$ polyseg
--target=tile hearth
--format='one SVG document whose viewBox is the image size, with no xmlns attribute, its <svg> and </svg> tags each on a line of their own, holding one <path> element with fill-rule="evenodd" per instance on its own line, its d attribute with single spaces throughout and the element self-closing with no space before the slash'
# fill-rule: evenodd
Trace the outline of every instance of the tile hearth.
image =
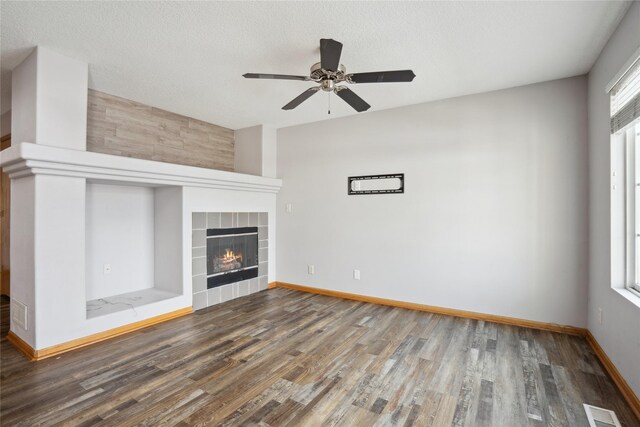
<svg viewBox="0 0 640 427">
<path fill-rule="evenodd" d="M 179 296 L 179 294 L 153 288 L 146 289 L 87 301 L 86 310 L 87 314 L 87 318 L 91 318 L 130 309 L 134 311 L 137 307 L 175 297 Z"/>
</svg>

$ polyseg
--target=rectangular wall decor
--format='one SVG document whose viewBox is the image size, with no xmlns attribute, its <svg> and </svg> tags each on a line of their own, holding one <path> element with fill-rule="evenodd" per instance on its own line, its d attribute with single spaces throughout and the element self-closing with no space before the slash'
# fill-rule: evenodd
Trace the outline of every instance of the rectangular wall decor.
<svg viewBox="0 0 640 427">
<path fill-rule="evenodd" d="M 348 195 L 381 194 L 400 193 L 404 193 L 404 173 L 398 174 L 371 175 L 348 177 Z"/>
</svg>

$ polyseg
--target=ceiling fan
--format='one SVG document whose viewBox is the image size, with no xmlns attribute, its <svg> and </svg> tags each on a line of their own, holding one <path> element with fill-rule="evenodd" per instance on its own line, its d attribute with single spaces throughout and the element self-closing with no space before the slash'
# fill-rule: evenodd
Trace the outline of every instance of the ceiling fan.
<svg viewBox="0 0 640 427">
<path fill-rule="evenodd" d="M 308 89 L 284 106 L 282 110 L 292 110 L 319 91 L 333 92 L 358 112 L 367 111 L 371 106 L 347 87 L 339 84 L 344 83 L 354 84 L 369 83 L 404 82 L 411 82 L 415 76 L 412 70 L 400 70 L 375 72 L 353 73 L 347 74 L 345 66 L 339 63 L 343 44 L 332 39 L 320 39 L 320 46 L 321 61 L 311 66 L 309 76 L 284 75 L 278 74 L 247 73 L 242 76 L 246 78 L 312 81 L 320 85 Z"/>
</svg>

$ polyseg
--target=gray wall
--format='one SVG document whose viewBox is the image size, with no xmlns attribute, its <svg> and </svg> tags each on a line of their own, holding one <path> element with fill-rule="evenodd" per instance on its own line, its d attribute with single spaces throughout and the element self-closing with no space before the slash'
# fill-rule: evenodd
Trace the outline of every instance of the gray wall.
<svg viewBox="0 0 640 427">
<path fill-rule="evenodd" d="M 610 107 L 609 96 L 605 91 L 606 86 L 630 57 L 640 46 L 640 3 L 635 2 L 629 10 L 617 30 L 612 36 L 589 74 L 589 166 L 590 174 L 589 187 L 590 201 L 589 212 L 590 258 L 588 328 L 636 393 L 640 396 L 640 368 L 638 364 L 640 352 L 640 306 L 636 305 L 611 288 L 613 274 L 619 274 L 612 266 L 611 205 L 610 201 L 611 165 L 611 148 L 609 126 Z M 603 323 L 599 321 L 598 309 L 603 309 Z"/>
<path fill-rule="evenodd" d="M 425 304 L 586 327 L 588 234 L 587 113 L 587 84 L 585 76 L 561 80 L 280 129 L 278 133 L 278 175 L 285 182 L 277 198 L 277 280 L 335 290 Z M 405 172 L 407 193 L 400 195 L 347 196 L 347 177 L 352 175 Z M 362 280 L 353 280 L 353 269 L 361 269 Z M 307 264 L 315 264 L 316 274 L 307 275 Z M 292 203 L 292 213 L 284 212 L 287 203 Z"/>
</svg>

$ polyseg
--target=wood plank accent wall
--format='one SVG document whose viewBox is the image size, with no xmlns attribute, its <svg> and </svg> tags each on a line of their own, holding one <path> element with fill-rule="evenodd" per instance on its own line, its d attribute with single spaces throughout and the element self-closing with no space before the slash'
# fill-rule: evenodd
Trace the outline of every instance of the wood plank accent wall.
<svg viewBox="0 0 640 427">
<path fill-rule="evenodd" d="M 166 111 L 112 95 L 89 89 L 88 98 L 87 151 L 186 165 L 229 171 L 234 171 L 234 131 L 229 129 Z"/>
</svg>

